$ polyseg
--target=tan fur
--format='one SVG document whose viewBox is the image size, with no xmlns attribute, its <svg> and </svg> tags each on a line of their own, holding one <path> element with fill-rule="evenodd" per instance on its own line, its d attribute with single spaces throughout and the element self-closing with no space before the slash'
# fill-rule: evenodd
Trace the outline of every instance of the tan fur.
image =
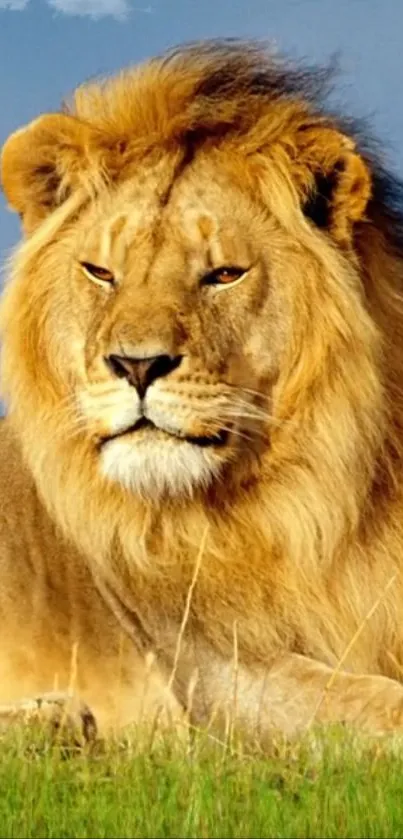
<svg viewBox="0 0 403 839">
<path fill-rule="evenodd" d="M 224 720 L 235 710 L 247 730 L 297 729 L 313 720 L 347 720 L 376 731 L 403 726 L 402 657 L 403 578 L 402 420 L 403 256 L 386 200 L 378 195 L 375 165 L 336 120 L 322 116 L 297 75 L 256 47 L 229 43 L 190 47 L 105 83 L 83 86 L 63 114 L 44 116 L 9 139 L 2 155 L 2 180 L 9 204 L 21 214 L 27 237 L 15 254 L 2 304 L 2 386 L 9 405 L 2 432 L 1 483 L 2 508 L 0 686 L 3 700 L 68 685 L 72 649 L 79 650 L 74 687 L 102 721 L 125 723 L 162 704 L 175 714 L 190 702 L 193 720 Z M 114 375 L 104 359 L 111 354 L 141 357 L 161 354 L 183 358 L 176 369 L 152 383 L 142 404 L 134 386 Z M 232 285 L 210 286 L 201 282 L 214 268 L 236 265 L 246 270 Z M 114 274 L 115 286 L 92 280 L 80 262 L 98 265 Z M 225 445 L 200 445 L 194 438 L 211 438 L 225 429 L 230 433 Z M 142 412 L 155 424 L 105 442 L 138 422 Z"/>
</svg>

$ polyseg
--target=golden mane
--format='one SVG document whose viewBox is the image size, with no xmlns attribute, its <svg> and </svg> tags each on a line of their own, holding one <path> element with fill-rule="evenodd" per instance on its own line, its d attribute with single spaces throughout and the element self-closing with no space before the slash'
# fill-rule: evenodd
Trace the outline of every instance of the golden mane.
<svg viewBox="0 0 403 839">
<path fill-rule="evenodd" d="M 190 45 L 105 82 L 83 85 L 61 114 L 44 117 L 11 139 L 3 152 L 2 180 L 11 204 L 24 218 L 29 237 L 16 254 L 1 313 L 3 341 L 2 381 L 9 403 L 9 418 L 46 508 L 63 532 L 86 556 L 102 590 L 112 590 L 112 603 L 135 638 L 156 649 L 163 662 L 176 662 L 175 641 L 191 586 L 192 599 L 188 620 L 189 639 L 184 641 L 186 674 L 194 661 L 193 637 L 202 661 L 211 648 L 221 661 L 232 658 L 235 628 L 241 665 L 252 669 L 291 653 L 334 666 L 360 626 L 360 634 L 346 662 L 353 671 L 399 677 L 402 658 L 403 452 L 403 185 L 383 171 L 367 130 L 325 111 L 328 72 L 293 68 L 256 45 L 229 41 Z M 171 160 L 170 173 L 156 184 L 161 206 L 168 206 L 173 186 L 201 152 L 212 161 L 223 160 L 235 186 L 252 197 L 259 209 L 274 205 L 287 235 L 294 236 L 308 271 L 304 295 L 293 302 L 300 314 L 274 390 L 270 451 L 251 467 L 247 459 L 222 482 L 198 489 L 188 498 L 142 499 L 98 478 L 88 439 L 66 437 L 60 419 L 65 374 L 57 335 L 50 326 L 52 260 L 58 237 L 69 234 L 82 210 L 102 195 L 166 160 Z M 204 551 L 194 587 L 192 581 L 200 544 Z M 365 618 L 382 592 L 386 592 L 369 622 Z M 180 675 L 178 693 L 182 702 L 187 676 Z"/>
</svg>

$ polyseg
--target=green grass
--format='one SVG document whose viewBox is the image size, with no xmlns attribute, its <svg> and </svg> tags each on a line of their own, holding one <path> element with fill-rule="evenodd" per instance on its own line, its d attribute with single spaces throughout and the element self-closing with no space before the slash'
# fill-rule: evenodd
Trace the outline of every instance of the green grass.
<svg viewBox="0 0 403 839">
<path fill-rule="evenodd" d="M 88 753 L 69 754 L 39 741 L 35 747 L 29 746 L 26 732 L 4 737 L 0 744 L 0 837 L 364 837 L 403 837 L 403 748 L 386 749 L 382 742 L 359 747 L 340 732 L 330 732 L 320 747 L 312 748 L 306 743 L 278 746 L 268 758 L 260 754 L 236 753 L 198 735 L 191 748 L 170 737 L 150 745 L 150 741 L 124 747 L 115 745 Z"/>
</svg>

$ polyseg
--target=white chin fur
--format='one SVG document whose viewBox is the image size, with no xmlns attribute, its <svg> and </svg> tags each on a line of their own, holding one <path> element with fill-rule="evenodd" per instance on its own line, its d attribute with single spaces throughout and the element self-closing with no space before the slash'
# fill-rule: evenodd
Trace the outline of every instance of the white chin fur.
<svg viewBox="0 0 403 839">
<path fill-rule="evenodd" d="M 140 440 L 136 443 L 130 440 L 116 439 L 105 444 L 101 459 L 101 468 L 105 477 L 118 483 L 133 493 L 149 498 L 159 497 L 164 494 L 176 495 L 191 495 L 196 487 L 207 486 L 218 472 L 220 465 L 211 450 L 201 448 L 186 441 L 164 441 Z"/>
</svg>

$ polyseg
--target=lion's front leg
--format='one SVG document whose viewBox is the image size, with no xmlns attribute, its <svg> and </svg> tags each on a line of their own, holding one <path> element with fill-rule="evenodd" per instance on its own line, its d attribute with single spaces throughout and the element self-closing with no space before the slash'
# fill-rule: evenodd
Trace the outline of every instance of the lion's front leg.
<svg viewBox="0 0 403 839">
<path fill-rule="evenodd" d="M 61 736 L 63 740 L 67 739 L 69 743 L 81 746 L 96 739 L 97 733 L 97 725 L 94 715 L 88 706 L 77 697 L 68 693 L 61 693 L 51 692 L 32 698 L 22 700 L 8 704 L 0 704 L 0 730 L 8 729 L 16 724 L 27 726 L 27 728 L 40 727 L 48 731 L 51 736 Z"/>
<path fill-rule="evenodd" d="M 289 654 L 277 659 L 266 672 L 263 668 L 247 668 L 241 665 L 235 669 L 229 665 L 210 667 L 209 672 L 205 671 L 200 696 L 208 694 L 215 700 L 211 703 L 198 703 L 196 690 L 192 716 L 199 722 L 212 717 L 222 725 L 234 721 L 245 732 L 262 740 L 275 731 L 288 735 L 305 731 L 315 724 L 344 723 L 374 734 L 403 730 L 403 686 L 394 680 L 378 675 L 361 675 L 335 671 L 321 663 L 297 654 Z"/>
<path fill-rule="evenodd" d="M 403 686 L 398 682 L 380 675 L 355 674 L 330 668 L 323 664 L 300 655 L 291 654 L 285 657 L 274 666 L 270 674 L 270 682 L 273 687 L 283 692 L 284 712 L 290 720 L 305 728 L 315 723 L 346 723 L 371 733 L 384 733 L 403 729 Z"/>
</svg>

